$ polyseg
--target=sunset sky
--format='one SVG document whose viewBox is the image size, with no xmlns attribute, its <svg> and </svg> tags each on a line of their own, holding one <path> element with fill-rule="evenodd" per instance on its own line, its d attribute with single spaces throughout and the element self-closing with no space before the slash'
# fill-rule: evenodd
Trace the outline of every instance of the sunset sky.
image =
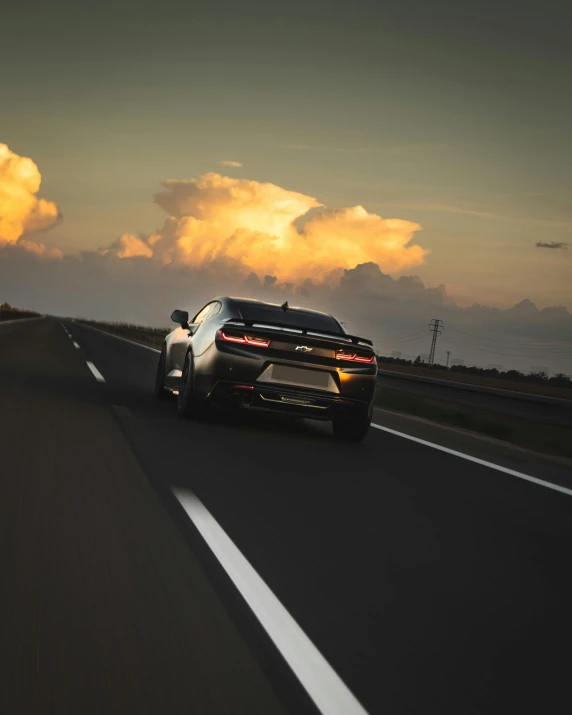
<svg viewBox="0 0 572 715">
<path fill-rule="evenodd" d="M 291 253 L 302 245 L 290 222 L 302 232 L 304 220 L 311 220 L 313 245 L 300 259 L 313 275 L 371 260 L 391 275 L 416 274 L 428 285 L 443 284 L 460 305 L 474 302 L 505 307 L 528 297 L 540 306 L 565 305 L 572 310 L 572 237 L 572 69 L 571 12 L 561 3 L 418 0 L 363 2 L 236 0 L 140 2 L 37 2 L 17 0 L 0 9 L 0 139 L 16 156 L 32 158 L 42 177 L 38 196 L 55 203 L 63 218 L 51 230 L 22 237 L 68 253 L 102 249 L 120 254 L 127 242 L 159 232 L 165 237 L 167 217 L 180 221 L 185 211 L 166 210 L 153 195 L 181 191 L 183 184 L 161 185 L 166 179 L 211 182 L 197 200 L 216 224 L 221 177 L 245 181 L 257 196 L 231 228 L 249 231 L 236 251 L 247 256 L 255 234 L 275 227 L 277 201 L 296 201 L 280 239 Z M 336 238 L 337 231 L 354 236 L 351 250 Z M 291 280 L 296 261 L 290 263 L 278 277 Z M 387 247 L 388 233 L 395 234 L 395 261 Z M 356 227 L 355 207 L 363 207 L 363 221 Z M 184 225 L 187 244 L 198 233 Z M 137 255 L 153 253 L 146 242 Z M 536 247 L 537 242 L 560 245 L 556 248 Z"/>
</svg>

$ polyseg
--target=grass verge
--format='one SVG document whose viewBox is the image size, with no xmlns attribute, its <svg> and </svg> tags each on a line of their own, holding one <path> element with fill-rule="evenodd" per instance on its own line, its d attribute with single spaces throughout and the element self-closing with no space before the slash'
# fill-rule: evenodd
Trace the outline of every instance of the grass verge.
<svg viewBox="0 0 572 715">
<path fill-rule="evenodd" d="M 474 408 L 462 407 L 385 388 L 377 388 L 375 402 L 377 407 L 419 416 L 436 422 L 476 432 L 532 450 L 562 457 L 572 458 L 572 429 L 561 426 L 555 426 Z"/>
</svg>

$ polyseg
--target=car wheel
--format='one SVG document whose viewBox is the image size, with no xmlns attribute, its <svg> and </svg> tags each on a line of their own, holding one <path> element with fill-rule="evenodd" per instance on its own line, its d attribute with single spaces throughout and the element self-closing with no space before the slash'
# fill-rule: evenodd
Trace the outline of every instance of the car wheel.
<svg viewBox="0 0 572 715">
<path fill-rule="evenodd" d="M 177 400 L 177 413 L 179 417 L 194 419 L 199 419 L 204 416 L 206 409 L 205 401 L 197 399 L 193 392 L 194 372 L 192 357 L 190 351 L 186 357 L 181 380 L 181 384 Z"/>
<path fill-rule="evenodd" d="M 332 424 L 334 436 L 337 440 L 341 440 L 355 442 L 361 442 L 367 434 L 370 426 L 372 417 L 371 412 L 363 409 L 354 408 L 335 413 Z"/>
<path fill-rule="evenodd" d="M 164 346 L 160 354 L 156 375 L 154 393 L 157 398 L 163 400 L 167 400 L 173 395 L 165 387 L 165 376 L 166 354 L 166 350 Z"/>
</svg>

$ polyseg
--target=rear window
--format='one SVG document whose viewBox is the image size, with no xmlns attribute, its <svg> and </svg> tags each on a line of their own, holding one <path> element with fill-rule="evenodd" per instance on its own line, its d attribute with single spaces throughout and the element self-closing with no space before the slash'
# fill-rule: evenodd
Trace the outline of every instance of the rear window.
<svg viewBox="0 0 572 715">
<path fill-rule="evenodd" d="M 302 310 L 290 309 L 286 311 L 282 310 L 279 306 L 249 303 L 242 303 L 237 301 L 235 304 L 244 319 L 270 324 L 275 323 L 273 322 L 314 331 L 324 331 L 337 334 L 342 335 L 343 333 L 338 323 L 332 317 L 325 315 Z"/>
</svg>

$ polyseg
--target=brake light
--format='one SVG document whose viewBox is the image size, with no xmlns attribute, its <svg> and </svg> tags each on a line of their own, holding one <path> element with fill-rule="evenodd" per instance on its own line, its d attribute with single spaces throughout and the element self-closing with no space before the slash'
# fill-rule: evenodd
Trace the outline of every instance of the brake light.
<svg viewBox="0 0 572 715">
<path fill-rule="evenodd" d="M 343 351 L 336 351 L 336 359 L 341 360 L 355 360 L 356 356 L 355 353 L 351 354 L 352 353 L 347 353 Z"/>
<path fill-rule="evenodd" d="M 267 348 L 270 344 L 270 339 L 266 339 L 250 335 L 242 334 L 244 335 L 230 335 L 221 330 L 218 331 L 218 336 L 221 340 L 239 344 L 245 344 L 253 346 L 263 347 Z"/>
<path fill-rule="evenodd" d="M 341 360 L 353 361 L 363 363 L 373 363 L 375 357 L 374 355 L 368 356 L 359 355 L 355 353 L 350 353 L 343 350 L 337 350 L 336 353 L 336 359 Z"/>
</svg>

